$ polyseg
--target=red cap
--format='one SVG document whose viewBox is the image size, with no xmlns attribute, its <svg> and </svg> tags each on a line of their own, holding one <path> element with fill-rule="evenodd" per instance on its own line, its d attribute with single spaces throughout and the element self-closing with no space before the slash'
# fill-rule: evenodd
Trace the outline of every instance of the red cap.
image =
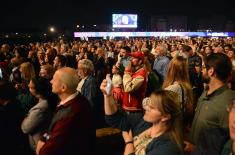
<svg viewBox="0 0 235 155">
<path fill-rule="evenodd" d="M 141 59 L 143 62 L 145 57 L 144 54 L 142 52 L 138 51 L 137 52 L 129 53 L 127 54 L 132 57 Z"/>
</svg>

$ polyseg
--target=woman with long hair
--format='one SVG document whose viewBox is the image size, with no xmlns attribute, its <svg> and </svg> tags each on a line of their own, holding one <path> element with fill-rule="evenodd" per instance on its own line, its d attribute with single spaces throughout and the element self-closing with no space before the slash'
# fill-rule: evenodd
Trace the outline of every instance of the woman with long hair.
<svg viewBox="0 0 235 155">
<path fill-rule="evenodd" d="M 20 101 L 22 110 L 23 110 L 23 113 L 26 114 L 30 108 L 34 105 L 35 101 L 35 98 L 30 94 L 29 90 L 28 85 L 31 79 L 36 77 L 36 76 L 33 64 L 29 62 L 25 62 L 20 65 L 19 70 L 17 68 L 18 74 L 16 71 L 15 77 L 17 77 L 16 79 L 17 82 L 13 82 L 15 83 L 15 87 L 16 87 L 18 93 L 17 98 Z M 15 81 L 14 78 L 12 79 Z"/>
<path fill-rule="evenodd" d="M 114 127 L 120 128 L 122 131 L 130 130 L 130 132 L 123 132 L 123 137 L 126 145 L 125 148 L 124 155 L 134 154 L 137 155 L 148 155 L 152 154 L 165 155 L 182 155 L 183 140 L 181 126 L 181 114 L 179 104 L 177 100 L 177 94 L 171 91 L 164 90 L 160 91 L 153 92 L 150 97 L 143 99 L 143 107 L 145 111 L 142 119 L 135 122 L 128 122 L 128 115 L 125 114 L 118 111 L 117 105 L 113 99 L 112 95 L 107 95 L 106 90 L 107 82 L 108 81 L 104 80 L 100 87 L 104 95 L 104 106 L 106 118 L 106 122 Z M 126 126 L 130 126 L 129 130 Z"/>
<path fill-rule="evenodd" d="M 25 62 L 21 64 L 19 69 L 21 73 L 22 78 L 23 78 L 22 80 L 26 82 L 27 85 L 33 77 L 34 79 L 36 76 L 33 64 L 29 62 Z"/>
<path fill-rule="evenodd" d="M 192 116 L 193 108 L 193 94 L 189 79 L 188 67 L 188 63 L 187 59 L 186 59 L 181 56 L 177 56 L 170 61 L 168 68 L 166 79 L 165 79 L 162 87 L 163 89 L 172 91 L 178 94 L 179 100 L 181 104 L 181 109 L 183 116 L 183 121 L 184 125 L 187 125 L 192 122 L 189 121 L 191 121 L 189 117 Z"/>
</svg>

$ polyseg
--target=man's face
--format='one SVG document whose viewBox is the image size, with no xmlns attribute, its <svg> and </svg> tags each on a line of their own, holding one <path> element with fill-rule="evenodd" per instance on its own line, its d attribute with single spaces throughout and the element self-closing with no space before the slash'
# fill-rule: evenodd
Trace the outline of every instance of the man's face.
<svg viewBox="0 0 235 155">
<path fill-rule="evenodd" d="M 207 83 L 207 85 L 210 81 L 210 78 L 208 74 L 208 70 L 206 68 L 204 63 L 202 66 L 202 74 L 203 82 Z"/>
<path fill-rule="evenodd" d="M 229 127 L 230 137 L 234 143 L 235 139 L 235 103 L 231 103 L 233 104 L 229 107 L 228 111 L 229 109 Z"/>
<path fill-rule="evenodd" d="M 78 67 L 78 75 L 82 78 L 86 77 L 85 71 L 82 65 L 80 64 L 79 63 L 77 69 Z"/>
<path fill-rule="evenodd" d="M 230 48 L 226 46 L 227 47 L 224 47 L 225 54 L 226 52 L 227 54 L 230 50 Z"/>
<path fill-rule="evenodd" d="M 134 57 L 132 57 L 131 60 L 132 66 L 135 67 L 139 66 L 139 59 Z"/>
<path fill-rule="evenodd" d="M 122 41 L 118 41 L 117 46 L 119 49 L 123 44 L 123 42 Z"/>
<path fill-rule="evenodd" d="M 120 55 L 122 58 L 127 57 L 127 53 L 125 49 L 120 49 Z"/>
<path fill-rule="evenodd" d="M 193 56 L 193 51 L 191 50 L 187 52 L 183 52 L 186 56 L 188 58 L 192 56 Z"/>
<path fill-rule="evenodd" d="M 60 86 L 62 86 L 60 78 L 61 77 L 61 73 L 57 71 L 56 71 L 54 75 L 52 80 L 50 82 L 52 85 L 52 92 L 56 94 L 60 94 L 61 92 L 62 87 Z"/>
<path fill-rule="evenodd" d="M 34 52 L 33 51 L 29 51 L 28 56 L 28 58 L 33 58 L 34 54 Z"/>
<path fill-rule="evenodd" d="M 224 50 L 220 47 L 216 47 L 214 50 L 214 53 L 222 53 L 223 51 Z"/>
<path fill-rule="evenodd" d="M 95 53 L 95 49 L 96 48 L 92 47 L 90 52 L 93 53 Z"/>
<path fill-rule="evenodd" d="M 181 52 L 183 49 L 183 45 L 181 44 L 179 44 L 178 48 Z"/>
<path fill-rule="evenodd" d="M 159 56 L 163 55 L 163 54 L 162 50 L 160 46 L 157 46 L 155 50 L 155 56 Z"/>
</svg>

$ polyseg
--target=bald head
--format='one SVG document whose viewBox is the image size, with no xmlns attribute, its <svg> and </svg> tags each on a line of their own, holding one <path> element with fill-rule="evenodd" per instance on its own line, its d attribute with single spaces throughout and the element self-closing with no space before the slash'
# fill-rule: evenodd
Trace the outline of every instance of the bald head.
<svg viewBox="0 0 235 155">
<path fill-rule="evenodd" d="M 56 71 L 54 75 L 52 81 L 51 79 L 52 87 L 52 91 L 57 94 L 64 92 L 72 94 L 76 92 L 76 89 L 79 82 L 79 77 L 76 71 L 76 70 L 73 69 L 69 67 L 65 67 Z M 66 90 L 64 90 L 65 88 L 66 86 Z M 63 88 L 63 91 L 62 90 Z"/>
<path fill-rule="evenodd" d="M 218 46 L 219 47 L 215 47 L 214 52 L 215 53 L 223 53 L 224 51 L 224 49 L 222 47 Z"/>
<path fill-rule="evenodd" d="M 78 84 L 79 82 L 79 77 L 76 70 L 69 67 L 65 67 L 63 68 L 58 70 L 58 72 L 59 72 L 61 76 L 60 77 L 61 82 L 63 82 L 67 85 L 69 90 L 73 92 L 75 92 Z"/>
</svg>

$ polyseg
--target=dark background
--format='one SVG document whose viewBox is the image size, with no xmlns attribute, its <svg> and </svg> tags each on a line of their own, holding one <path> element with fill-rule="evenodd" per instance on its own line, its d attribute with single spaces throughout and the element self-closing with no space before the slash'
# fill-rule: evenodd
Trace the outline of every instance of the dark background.
<svg viewBox="0 0 235 155">
<path fill-rule="evenodd" d="M 56 0 L 5 0 L 1 1 L 0 16 L 0 32 L 25 31 L 46 31 L 50 26 L 54 26 L 58 29 L 63 30 L 71 30 L 75 29 L 76 25 L 111 24 L 112 13 L 134 13 L 138 14 L 138 26 L 143 28 L 151 15 L 187 15 L 189 27 L 193 27 L 194 21 L 207 15 L 221 15 L 225 16 L 227 20 L 235 21 L 234 1 L 225 0 L 221 1 L 215 0 L 140 0 L 95 0 Z"/>
</svg>

